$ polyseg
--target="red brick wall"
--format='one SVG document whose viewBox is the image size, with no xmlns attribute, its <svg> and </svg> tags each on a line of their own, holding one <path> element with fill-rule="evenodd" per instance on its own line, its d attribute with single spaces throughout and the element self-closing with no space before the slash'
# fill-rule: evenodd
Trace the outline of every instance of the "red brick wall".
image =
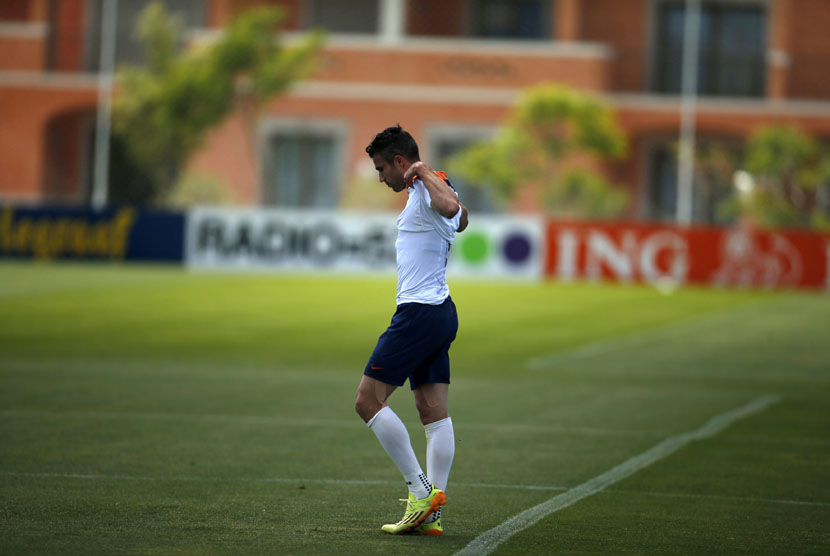
<svg viewBox="0 0 830 556">
<path fill-rule="evenodd" d="M 85 172 L 91 171 L 91 168 L 85 168 L 87 157 L 87 124 L 94 116 L 94 112 L 73 112 L 57 116 L 47 123 L 44 136 L 44 163 L 43 190 L 50 199 L 77 200 L 83 192 Z"/>
<path fill-rule="evenodd" d="M 85 31 L 84 27 L 85 11 L 88 7 L 86 0 L 62 0 L 54 4 L 54 11 L 51 15 L 51 24 L 54 28 L 53 33 L 54 46 L 52 54 L 53 58 L 54 70 L 66 72 L 75 72 L 83 70 L 83 58 L 85 42 Z"/>
<path fill-rule="evenodd" d="M 248 9 L 259 6 L 271 6 L 283 8 L 286 13 L 284 28 L 290 30 L 300 29 L 303 21 L 302 0 L 207 0 L 206 5 L 207 14 L 206 21 L 206 27 L 217 28 L 224 27 L 227 23 L 240 13 Z"/>
<path fill-rule="evenodd" d="M 3 54 L 0 58 L 0 71 L 6 70 L 21 71 L 39 71 L 44 69 L 46 58 L 46 44 L 45 37 L 0 36 L 0 50 Z"/>
<path fill-rule="evenodd" d="M 795 98 L 830 100 L 830 2 L 826 0 L 792 0 L 792 6 L 788 14 L 791 19 L 789 27 L 790 54 L 791 60 L 788 91 L 790 97 Z"/>
<path fill-rule="evenodd" d="M 0 136 L 0 198 L 11 199 L 42 199 L 46 182 L 47 166 L 51 161 L 46 160 L 47 148 L 47 131 L 49 124 L 62 114 L 95 110 L 96 92 L 93 86 L 85 88 L 60 88 L 28 86 L 0 86 Z"/>
<path fill-rule="evenodd" d="M 639 92 L 647 89 L 648 25 L 650 3 L 646 0 L 583 0 L 581 22 L 583 40 L 609 44 L 615 51 L 615 57 L 611 63 L 611 90 L 624 92 Z"/>
<path fill-rule="evenodd" d="M 23 22 L 29 20 L 30 10 L 29 2 L 25 0 L 0 0 L 0 21 L 9 22 Z"/>
<path fill-rule="evenodd" d="M 497 52 L 476 51 L 470 49 L 447 52 L 434 50 L 417 52 L 396 50 L 359 48 L 351 49 L 340 48 L 327 51 L 320 71 L 314 80 L 328 81 L 363 82 L 381 85 L 386 77 L 394 75 L 396 84 L 409 83 L 415 84 L 434 83 L 445 85 L 518 88 L 533 85 L 543 81 L 552 81 L 566 83 L 579 89 L 604 90 L 608 87 L 609 61 L 600 57 L 586 58 L 565 55 L 561 56 L 501 55 Z M 406 72 L 397 70 L 406 67 Z"/>
</svg>

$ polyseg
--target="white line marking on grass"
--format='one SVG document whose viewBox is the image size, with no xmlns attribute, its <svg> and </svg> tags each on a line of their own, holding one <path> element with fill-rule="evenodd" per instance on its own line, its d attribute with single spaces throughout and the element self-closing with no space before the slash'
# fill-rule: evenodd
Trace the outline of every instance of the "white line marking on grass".
<svg viewBox="0 0 830 556">
<path fill-rule="evenodd" d="M 291 478 L 233 478 L 182 476 L 164 477 L 72 473 L 47 473 L 0 471 L 0 476 L 30 478 L 125 481 L 170 482 L 239 482 L 293 484 L 321 484 L 369 486 L 399 486 L 401 481 Z M 752 502 L 820 507 L 830 507 L 830 503 L 809 501 L 701 494 L 642 491 L 609 489 L 604 492 L 648 496 L 715 499 L 742 502 Z M 540 485 L 505 484 L 473 482 L 454 482 L 450 485 L 454 488 L 476 488 L 538 491 L 569 491 L 568 487 Z"/>
<path fill-rule="evenodd" d="M 112 419 L 165 420 L 191 422 L 217 422 L 262 425 L 306 426 L 317 426 L 339 428 L 355 428 L 356 421 L 348 421 L 341 419 L 296 418 L 277 416 L 236 415 L 171 413 L 155 412 L 99 411 L 70 410 L 62 411 L 24 410 L 0 410 L 0 415 L 24 417 L 30 416 L 37 417 Z"/>
<path fill-rule="evenodd" d="M 209 477 L 183 476 L 158 477 L 146 476 L 71 473 L 48 473 L 0 471 L 0 476 L 32 478 L 43 478 L 89 480 L 166 482 L 248 482 L 252 483 L 317 484 L 352 485 L 365 486 L 369 485 L 400 486 L 400 481 L 345 479 L 284 478 Z M 566 491 L 569 487 L 555 486 L 484 483 L 479 482 L 471 483 L 459 483 L 453 482 L 452 487 L 459 487 L 541 491 Z"/>
<path fill-rule="evenodd" d="M 214 379 L 224 379 L 237 381 L 243 378 L 259 382 L 289 382 L 293 381 L 305 383 L 314 380 L 329 383 L 341 383 L 354 384 L 354 369 L 329 367 L 324 371 L 313 372 L 291 365 L 287 366 L 275 363 L 264 365 L 247 362 L 224 362 L 220 360 L 202 361 L 188 361 L 172 360 L 153 357 L 134 356 L 129 358 L 64 358 L 60 359 L 48 358 L 34 360 L 14 358 L 4 362 L 5 366 L 4 371 L 24 371 L 97 374 L 105 374 L 110 377 L 119 377 L 128 373 L 132 379 L 137 378 L 160 377 L 166 380 L 197 375 L 199 380 Z"/>
<path fill-rule="evenodd" d="M 547 368 L 562 360 L 576 360 L 585 359 L 610 352 L 616 349 L 641 345 L 645 343 L 650 343 L 660 340 L 669 340 L 701 328 L 709 324 L 696 322 L 656 329 L 651 329 L 635 332 L 621 336 L 598 340 L 570 348 L 562 351 L 558 351 L 530 358 L 526 362 L 526 368 L 536 370 Z"/>
<path fill-rule="evenodd" d="M 776 504 L 796 505 L 822 507 L 830 507 L 830 503 L 826 502 L 821 502 L 794 500 L 756 497 L 748 497 L 690 493 L 674 492 L 661 492 L 611 489 L 607 489 L 605 493 L 619 493 L 627 496 L 634 495 L 651 496 L 669 498 L 683 498 L 712 499 L 741 502 L 754 502 Z"/>
<path fill-rule="evenodd" d="M 465 429 L 484 430 L 490 433 L 507 433 L 511 434 L 522 433 L 557 433 L 606 436 L 664 437 L 667 432 L 650 431 L 631 429 L 614 429 L 595 427 L 571 426 L 552 424 L 547 425 L 498 423 L 463 423 L 454 424 L 455 429 L 463 431 Z"/>
<path fill-rule="evenodd" d="M 449 484 L 453 487 L 491 488 L 496 489 L 528 490 L 541 491 L 567 491 L 568 487 L 538 485 L 519 485 L 475 482 L 477 483 L 459 483 L 453 482 Z"/>
<path fill-rule="evenodd" d="M 275 416 L 215 414 L 198 414 L 151 412 L 84 410 L 66 410 L 62 411 L 46 410 L 8 409 L 0 411 L 0 416 L 17 417 L 33 417 L 93 419 L 130 419 L 156 421 L 203 422 L 211 422 L 250 425 L 270 425 L 344 428 L 360 431 L 365 427 L 359 427 L 360 419 L 327 419 Z M 524 432 L 531 433 L 574 434 L 604 436 L 650 436 L 659 437 L 665 434 L 660 432 L 628 429 L 609 429 L 594 427 L 577 427 L 552 424 L 545 425 L 491 423 L 463 423 L 456 426 L 456 430 L 464 432 L 469 429 L 476 431 L 485 431 L 489 434 L 497 433 L 512 434 Z M 410 424 L 406 427 L 416 432 L 424 428 L 419 424 Z"/>
<path fill-rule="evenodd" d="M 665 458 L 693 441 L 709 438 L 716 435 L 733 423 L 761 411 L 778 402 L 780 398 L 776 396 L 764 396 L 751 401 L 745 405 L 713 417 L 697 430 L 676 435 L 666 439 L 645 452 L 631 458 L 602 474 L 584 483 L 518 514 L 497 526 L 479 535 L 458 552 L 456 556 L 488 555 L 504 542 L 514 535 L 534 525 L 550 514 L 565 508 L 614 484 L 661 459 Z"/>
<path fill-rule="evenodd" d="M 681 338 L 685 338 L 688 333 L 708 329 L 712 326 L 721 322 L 728 322 L 737 315 L 758 310 L 758 305 L 736 307 L 732 310 L 722 311 L 714 313 L 706 313 L 690 320 L 672 323 L 654 328 L 649 328 L 614 337 L 600 339 L 567 349 L 533 357 L 526 360 L 526 368 L 536 370 L 547 368 L 562 360 L 576 360 L 589 358 L 623 348 L 637 347 L 645 344 Z"/>
</svg>

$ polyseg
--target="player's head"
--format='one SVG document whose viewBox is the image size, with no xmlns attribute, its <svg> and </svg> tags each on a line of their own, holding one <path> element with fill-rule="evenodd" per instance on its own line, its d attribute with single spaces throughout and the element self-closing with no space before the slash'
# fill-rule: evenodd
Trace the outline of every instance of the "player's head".
<svg viewBox="0 0 830 556">
<path fill-rule="evenodd" d="M 399 125 L 387 128 L 376 135 L 374 139 L 366 148 L 366 152 L 372 159 L 381 181 L 398 193 L 407 187 L 403 179 L 404 172 L 411 164 L 420 160 L 418 147 L 413 137 Z"/>
<path fill-rule="evenodd" d="M 368 155 L 373 158 L 377 155 L 381 156 L 390 164 L 394 162 L 394 158 L 397 154 L 403 157 L 411 163 L 416 162 L 420 160 L 418 147 L 416 142 L 413 137 L 399 125 L 388 127 L 376 135 L 374 139 L 366 148 Z"/>
</svg>

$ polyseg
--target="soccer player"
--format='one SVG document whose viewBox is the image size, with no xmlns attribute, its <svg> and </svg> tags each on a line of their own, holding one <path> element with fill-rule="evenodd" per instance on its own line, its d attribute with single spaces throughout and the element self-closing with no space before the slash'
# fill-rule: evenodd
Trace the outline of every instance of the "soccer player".
<svg viewBox="0 0 830 556">
<path fill-rule="evenodd" d="M 443 172 L 435 172 L 420 160 L 418 146 L 410 134 L 397 125 L 378 133 L 366 150 L 379 174 L 379 179 L 395 192 L 408 191 L 408 200 L 397 221 L 397 309 L 388 328 L 381 336 L 366 366 L 356 394 L 356 410 L 376 436 L 403 476 L 409 490 L 405 514 L 398 523 L 382 525 L 382 530 L 389 534 L 413 533 L 432 536 L 442 535 L 441 507 L 446 501 L 445 490 L 454 455 L 454 432 L 448 409 L 448 395 L 450 376 L 448 351 L 458 329 L 457 313 L 446 283 L 446 265 L 454 234 L 467 227 L 467 212 Z M 427 448 L 426 461 L 428 471 L 424 474 L 412 447 L 406 426 L 386 403 L 390 394 L 408 379 L 414 396 L 415 404 L 425 429 Z"/>
</svg>

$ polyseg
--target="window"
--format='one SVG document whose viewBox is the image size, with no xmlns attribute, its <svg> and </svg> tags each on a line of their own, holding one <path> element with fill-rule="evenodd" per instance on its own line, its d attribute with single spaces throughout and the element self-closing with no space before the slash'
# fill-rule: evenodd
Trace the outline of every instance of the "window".
<svg viewBox="0 0 830 556">
<path fill-rule="evenodd" d="M 350 33 L 377 34 L 379 25 L 379 0 L 350 0 L 346 3 L 342 0 L 311 0 L 307 6 L 307 28 L 321 27 L 331 32 L 340 33 Z"/>
<path fill-rule="evenodd" d="M 734 174 L 741 167 L 742 151 L 742 144 L 740 140 L 728 137 L 709 136 L 697 139 L 695 158 L 695 164 L 692 191 L 692 217 L 695 222 L 710 224 L 725 224 L 725 218 L 719 209 L 725 201 L 734 195 Z M 650 152 L 647 203 L 647 217 L 654 220 L 672 221 L 676 219 L 678 195 L 677 186 L 677 150 L 674 142 L 662 141 L 654 146 Z"/>
<path fill-rule="evenodd" d="M 435 164 L 433 167 L 437 170 L 445 170 L 448 159 L 473 142 L 485 138 L 480 134 L 473 135 L 467 134 L 456 134 L 448 132 L 434 134 L 430 141 L 431 147 L 431 158 L 426 162 L 432 165 L 430 161 L 434 160 Z M 490 213 L 499 212 L 498 205 L 492 193 L 484 187 L 469 185 L 460 177 L 448 173 L 448 177 L 459 196 L 460 201 L 466 206 L 471 213 Z"/>
<path fill-rule="evenodd" d="M 263 170 L 264 172 L 262 201 L 265 206 L 316 208 L 334 208 L 339 202 L 338 160 L 339 143 L 337 134 L 332 131 L 309 129 L 276 128 L 266 132 L 264 143 Z"/>
<path fill-rule="evenodd" d="M 762 5 L 752 2 L 703 2 L 701 9 L 701 24 L 699 42 L 698 94 L 716 96 L 763 96 L 765 90 L 766 12 Z M 680 93 L 682 84 L 682 70 L 685 3 L 673 0 L 658 4 L 657 18 L 654 87 L 658 92 Z"/>
<path fill-rule="evenodd" d="M 88 198 L 87 191 L 91 191 L 94 143 L 94 133 L 95 111 L 80 111 L 61 113 L 51 118 L 45 125 L 43 193 L 48 199 L 57 201 L 84 200 Z"/>
<path fill-rule="evenodd" d="M 473 0 L 470 7 L 470 35 L 476 37 L 502 39 L 545 39 L 550 37 L 551 13 L 551 0 Z"/>
<path fill-rule="evenodd" d="M 677 160 L 675 151 L 669 145 L 661 145 L 652 150 L 649 167 L 650 172 L 647 213 L 648 219 L 670 221 L 675 219 L 677 210 Z"/>
<path fill-rule="evenodd" d="M 135 30 L 142 12 L 153 0 L 131 0 L 118 2 L 116 17 L 116 45 L 115 64 L 123 63 L 140 64 L 144 56 L 142 45 L 135 36 Z M 87 17 L 87 38 L 85 50 L 85 67 L 87 71 L 98 71 L 100 62 L 102 0 L 93 0 L 88 4 Z M 182 22 L 184 31 L 191 29 L 199 29 L 205 27 L 206 17 L 205 0 L 162 0 L 167 12 L 178 16 Z"/>
</svg>

